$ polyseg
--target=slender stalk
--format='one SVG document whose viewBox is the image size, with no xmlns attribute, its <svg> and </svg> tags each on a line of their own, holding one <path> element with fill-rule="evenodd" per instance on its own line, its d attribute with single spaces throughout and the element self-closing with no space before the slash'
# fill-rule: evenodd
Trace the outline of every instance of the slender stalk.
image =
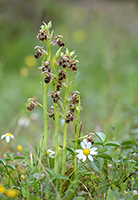
<svg viewBox="0 0 138 200">
<path fill-rule="evenodd" d="M 15 186 L 18 186 L 18 183 L 13 179 L 8 170 L 7 166 L 5 166 L 6 172 L 9 177 L 9 179 L 11 179 Z"/>
<path fill-rule="evenodd" d="M 63 147 L 62 162 L 62 174 L 64 174 L 66 170 L 66 162 L 67 146 L 67 126 L 68 126 L 66 122 L 64 125 L 64 132 L 63 143 Z M 68 99 L 69 93 L 73 85 L 76 73 L 76 71 L 73 75 L 72 80 L 68 86 L 66 90 L 65 97 L 64 96 L 65 111 L 65 115 L 68 110 L 69 110 Z M 68 75 L 66 79 L 68 82 Z M 67 72 L 68 74 L 68 71 Z"/>
<path fill-rule="evenodd" d="M 63 145 L 63 149 L 62 162 L 62 174 L 64 174 L 66 170 L 66 161 L 67 147 L 67 123 L 65 123 L 64 126 L 64 132 Z"/>
<path fill-rule="evenodd" d="M 47 108 L 47 99 L 48 87 L 49 85 L 44 82 L 43 97 L 43 104 L 44 120 L 44 139 L 42 141 L 42 152 L 45 152 L 47 148 L 48 138 L 48 123 Z M 46 41 L 47 45 L 47 56 L 46 61 L 47 61 L 49 62 L 51 58 L 51 52 L 50 45 L 51 45 L 49 41 Z M 43 63 L 45 60 L 46 55 L 44 54 L 43 59 Z M 41 161 L 41 157 L 40 155 L 40 159 Z"/>
<path fill-rule="evenodd" d="M 62 162 L 62 174 L 64 174 L 66 170 L 66 161 L 67 147 L 67 124 L 65 121 L 64 126 L 64 130 L 63 143 L 63 147 Z M 64 100 L 65 108 L 65 113 L 64 113 L 65 115 L 68 110 L 68 106 L 69 108 L 68 103 L 68 98 L 67 100 L 68 96 L 68 92 L 69 88 L 67 88 L 65 94 Z M 68 75 L 67 76 L 66 79 L 68 85 Z M 68 73 L 68 71 L 69 71 L 67 68 L 67 75 Z"/>
<path fill-rule="evenodd" d="M 44 88 L 43 101 L 43 105 L 44 119 L 44 140 L 41 141 L 43 141 L 42 150 L 44 153 L 44 149 L 45 151 L 47 149 L 48 135 L 48 123 L 47 108 L 47 99 L 48 87 L 48 83 L 47 85 L 44 81 Z"/>
<path fill-rule="evenodd" d="M 79 137 L 80 125 L 80 117 L 81 103 L 79 98 L 79 102 L 78 109 L 76 109 L 77 124 L 76 126 L 75 141 L 75 150 L 78 149 L 78 141 Z M 74 162 L 75 170 L 77 166 L 77 158 L 75 154 L 75 158 Z M 75 173 L 75 179 L 77 175 L 77 171 L 75 171 L 74 175 Z"/>
<path fill-rule="evenodd" d="M 54 108 L 55 122 L 55 165 L 54 166 L 55 174 L 58 174 L 59 165 L 58 158 L 58 138 L 59 124 L 59 116 L 60 118 L 59 113 L 59 109 L 57 105 L 57 104 L 54 103 Z"/>
</svg>

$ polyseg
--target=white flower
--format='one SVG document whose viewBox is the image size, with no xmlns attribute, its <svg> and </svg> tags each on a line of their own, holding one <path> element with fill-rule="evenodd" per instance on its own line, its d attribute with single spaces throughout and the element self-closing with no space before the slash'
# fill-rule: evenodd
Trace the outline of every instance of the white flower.
<svg viewBox="0 0 138 200">
<path fill-rule="evenodd" d="M 91 149 L 91 142 L 87 142 L 87 139 L 83 139 L 83 142 L 82 140 L 81 145 L 82 149 L 79 149 L 75 150 L 78 154 L 77 155 L 78 159 L 80 159 L 81 161 L 81 158 L 83 163 L 86 159 L 88 157 L 89 160 L 92 161 L 93 161 L 93 159 L 92 155 L 96 155 L 97 154 L 96 149 L 97 151 L 97 147 L 92 147 Z"/>
<path fill-rule="evenodd" d="M 132 195 L 134 196 L 138 194 L 138 191 L 136 190 L 132 190 Z"/>
<path fill-rule="evenodd" d="M 49 148 L 46 152 L 46 155 L 52 158 L 54 158 L 54 156 L 52 156 L 56 153 L 50 149 Z"/>
<path fill-rule="evenodd" d="M 5 138 L 7 143 L 11 142 L 10 141 L 10 138 L 12 138 L 13 140 L 14 136 L 10 133 L 7 133 L 3 135 L 2 134 L 1 139 Z"/>
</svg>

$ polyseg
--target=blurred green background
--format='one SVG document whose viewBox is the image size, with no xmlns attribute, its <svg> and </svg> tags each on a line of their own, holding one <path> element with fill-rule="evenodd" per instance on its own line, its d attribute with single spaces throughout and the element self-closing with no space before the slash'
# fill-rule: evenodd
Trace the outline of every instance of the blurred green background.
<svg viewBox="0 0 138 200">
<path fill-rule="evenodd" d="M 33 145 L 37 143 L 38 138 L 43 131 L 43 113 L 41 108 L 36 108 L 34 112 L 26 113 L 27 99 L 35 96 L 42 104 L 42 88 L 40 82 L 43 79 L 37 67 L 41 65 L 41 60 L 35 60 L 33 56 L 34 54 L 34 47 L 37 45 L 43 45 L 36 37 L 42 21 L 48 22 L 52 20 L 54 36 L 59 34 L 63 35 L 65 44 L 70 50 L 74 50 L 78 56 L 79 66 L 73 90 L 80 90 L 83 109 L 81 112 L 81 119 L 83 122 L 82 131 L 84 136 L 87 132 L 100 131 L 107 133 L 109 139 L 120 141 L 126 139 L 138 137 L 138 8 L 137 1 L 127 0 L 84 0 L 63 0 L 29 0 L 31 1 L 23 0 L 1 0 L 0 3 L 0 93 L 0 133 L 1 135 L 7 132 L 14 134 L 17 140 L 11 147 L 16 148 L 17 144 L 28 145 L 27 140 Z M 69 125 L 69 138 L 75 135 L 73 125 Z M 5 147 L 2 140 L 0 142 L 1 150 L 4 151 Z M 54 128 L 52 128 L 52 121 L 50 120 L 51 127 L 50 132 L 54 134 Z"/>
</svg>

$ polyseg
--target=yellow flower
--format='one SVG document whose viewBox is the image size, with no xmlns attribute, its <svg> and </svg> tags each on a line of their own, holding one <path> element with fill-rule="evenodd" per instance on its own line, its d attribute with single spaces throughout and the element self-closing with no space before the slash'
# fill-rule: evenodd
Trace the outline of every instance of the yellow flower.
<svg viewBox="0 0 138 200">
<path fill-rule="evenodd" d="M 0 185 L 0 193 L 5 193 L 6 189 L 3 185 Z"/>
<path fill-rule="evenodd" d="M 17 146 L 18 151 L 22 151 L 22 146 L 20 145 Z"/>
<path fill-rule="evenodd" d="M 19 195 L 19 191 L 15 189 L 8 189 L 6 193 L 7 196 L 15 198 L 16 197 Z"/>
<path fill-rule="evenodd" d="M 21 175 L 21 180 L 25 180 L 25 176 L 23 175 Z"/>
</svg>

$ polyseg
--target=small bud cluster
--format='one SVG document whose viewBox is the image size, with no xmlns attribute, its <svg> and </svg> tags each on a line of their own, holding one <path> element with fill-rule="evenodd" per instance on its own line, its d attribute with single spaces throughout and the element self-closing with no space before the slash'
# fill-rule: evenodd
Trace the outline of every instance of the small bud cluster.
<svg viewBox="0 0 138 200">
<path fill-rule="evenodd" d="M 42 74 L 45 74 L 44 82 L 47 84 L 50 83 L 52 77 L 51 72 L 52 74 L 52 68 L 50 66 L 51 62 L 49 62 L 45 61 L 47 62 L 42 62 L 43 65 L 37 68 L 42 70 Z"/>
<path fill-rule="evenodd" d="M 71 56 L 65 55 L 64 55 L 61 57 L 60 58 L 57 62 L 58 65 L 62 67 L 63 67 L 63 69 L 67 68 L 68 66 L 71 70 L 72 69 L 73 72 L 77 71 L 78 66 L 77 65 L 77 64 L 79 61 L 75 59 L 71 59 Z"/>
<path fill-rule="evenodd" d="M 81 94 L 77 91 L 73 91 L 75 92 L 72 92 L 70 96 L 68 97 L 68 101 L 70 101 L 69 110 L 67 113 L 65 121 L 66 123 L 70 123 L 72 121 L 77 119 L 75 115 L 75 109 L 77 104 L 78 106 L 79 100 L 79 94 Z"/>
<path fill-rule="evenodd" d="M 41 27 L 40 32 L 37 37 L 38 37 L 39 40 L 43 42 L 44 41 L 48 39 L 46 38 L 50 38 L 50 35 L 46 32 L 48 31 L 43 29 L 44 27 L 42 25 L 42 29 Z"/>
</svg>

